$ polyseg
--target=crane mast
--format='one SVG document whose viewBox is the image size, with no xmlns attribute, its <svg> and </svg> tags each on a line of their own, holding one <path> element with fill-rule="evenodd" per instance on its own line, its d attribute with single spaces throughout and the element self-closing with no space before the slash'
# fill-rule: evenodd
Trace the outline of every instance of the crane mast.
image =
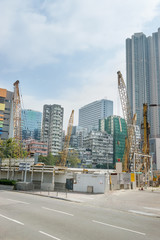
<svg viewBox="0 0 160 240">
<path fill-rule="evenodd" d="M 67 129 L 67 135 L 65 136 L 65 140 L 63 150 L 61 154 L 61 158 L 60 165 L 64 167 L 66 164 L 67 157 L 68 153 L 69 144 L 72 131 L 74 116 L 74 110 L 72 110 L 69 121 Z"/>
<path fill-rule="evenodd" d="M 18 80 L 12 85 L 14 85 L 14 89 L 13 104 L 13 135 L 15 139 L 17 142 L 20 141 L 22 136 L 21 135 L 21 103 L 19 89 L 19 80 Z"/>
<path fill-rule="evenodd" d="M 124 154 L 123 159 L 124 166 L 123 167 L 124 171 L 128 172 L 130 167 L 131 160 L 132 160 L 135 149 L 136 140 L 135 139 L 135 130 L 134 126 L 136 122 L 136 113 L 133 118 L 133 120 L 131 114 L 131 110 L 128 97 L 127 92 L 126 86 L 124 80 L 120 71 L 117 72 L 118 76 L 118 88 L 121 102 L 123 114 L 125 120 L 127 125 L 127 132 L 128 136 L 125 141 L 125 150 Z"/>
</svg>

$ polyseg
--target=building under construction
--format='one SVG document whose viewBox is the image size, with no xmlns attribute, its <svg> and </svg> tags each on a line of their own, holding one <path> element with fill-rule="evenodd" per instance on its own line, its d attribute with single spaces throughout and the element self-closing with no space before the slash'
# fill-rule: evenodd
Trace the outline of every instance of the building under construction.
<svg viewBox="0 0 160 240">
<path fill-rule="evenodd" d="M 125 148 L 125 139 L 127 136 L 127 128 L 126 123 L 124 119 L 118 116 L 110 116 L 110 117 L 103 119 L 99 121 L 99 129 L 100 131 L 104 131 L 113 136 L 113 169 L 115 166 L 116 162 L 122 162 L 123 157 Z"/>
</svg>

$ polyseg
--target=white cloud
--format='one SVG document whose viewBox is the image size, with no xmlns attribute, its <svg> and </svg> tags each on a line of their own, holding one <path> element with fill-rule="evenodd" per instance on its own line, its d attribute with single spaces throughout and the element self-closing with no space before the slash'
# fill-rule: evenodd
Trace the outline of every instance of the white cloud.
<svg viewBox="0 0 160 240">
<path fill-rule="evenodd" d="M 68 122 L 72 109 L 76 110 L 75 111 L 74 125 L 78 125 L 78 110 L 83 106 L 93 101 L 99 100 L 103 98 L 107 98 L 108 100 L 112 100 L 114 103 L 114 114 L 123 114 L 119 110 L 119 105 L 117 108 L 117 103 L 120 104 L 118 89 L 117 70 L 121 70 L 125 80 L 125 71 L 124 61 L 121 60 L 125 57 L 123 51 L 119 51 L 114 58 L 105 62 L 104 65 L 97 69 L 82 74 L 78 73 L 79 78 L 85 79 L 87 81 L 81 89 L 76 88 L 70 89 L 72 88 L 65 89 L 61 96 L 61 100 L 53 99 L 47 99 L 39 100 L 32 96 L 23 96 L 23 102 L 25 103 L 24 108 L 30 108 L 31 105 L 33 110 L 37 110 L 43 112 L 43 104 L 60 104 L 64 109 L 64 127 L 66 130 Z"/>
<path fill-rule="evenodd" d="M 118 98 L 117 83 L 117 70 L 121 70 L 125 79 L 125 39 L 130 36 L 135 32 L 143 31 L 143 27 L 147 22 L 151 21 L 158 15 L 157 8 L 160 0 L 102 0 L 56 0 L 52 1 L 14 0 L 0 0 L 0 60 L 5 59 L 10 65 L 10 70 L 5 67 L 2 72 L 12 72 L 35 67 L 41 65 L 60 61 L 62 55 L 70 55 L 75 54 L 80 51 L 86 52 L 97 51 L 103 51 L 106 55 L 106 59 L 103 63 L 99 61 L 96 66 L 92 66 L 87 70 L 71 74 L 83 80 L 83 85 L 80 89 L 74 88 L 70 88 L 62 89 L 60 101 L 56 99 L 48 99 L 40 100 L 36 97 L 24 95 L 24 107 L 42 111 L 43 104 L 52 104 L 57 103 L 62 105 L 65 110 L 64 124 L 66 128 L 72 108 L 76 110 L 75 117 L 75 122 L 77 125 L 78 115 L 78 109 L 88 103 L 106 97 L 114 101 L 116 107 L 116 103 Z M 111 52 L 116 50 L 116 54 L 111 57 L 107 56 L 108 50 Z M 151 33 L 157 30 L 152 29 Z M 118 113 L 116 109 L 115 113 Z"/>
<path fill-rule="evenodd" d="M 110 1 L 102 0 L 86 0 L 44 1 L 41 5 L 37 3 L 37 9 L 34 5 L 33 7 L 34 1 L 28 0 L 2 0 L 0 3 L 1 14 L 0 15 L 0 50 L 12 63 L 21 67 L 26 65 L 31 67 L 56 61 L 61 54 L 71 54 L 77 51 L 83 51 L 94 48 L 103 49 L 111 49 L 124 43 L 124 39 L 129 36 L 134 32 L 141 31 L 143 24 L 153 19 L 157 15 L 156 8 L 160 1 L 158 0 L 140 0 L 114 0 Z"/>
</svg>

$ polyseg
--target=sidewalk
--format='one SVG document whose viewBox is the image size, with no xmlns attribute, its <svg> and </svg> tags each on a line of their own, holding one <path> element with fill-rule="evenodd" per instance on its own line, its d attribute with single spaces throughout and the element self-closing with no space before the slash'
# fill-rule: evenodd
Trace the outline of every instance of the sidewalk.
<svg viewBox="0 0 160 240">
<path fill-rule="evenodd" d="M 26 193 L 38 195 L 47 197 L 59 199 L 63 200 L 76 202 L 79 203 L 89 203 L 96 200 L 97 199 L 102 197 L 106 195 L 104 194 L 93 194 L 83 193 L 71 192 L 65 191 L 67 192 L 57 191 L 45 191 L 36 190 L 32 191 L 27 191 Z"/>
<path fill-rule="evenodd" d="M 153 188 L 152 187 L 142 190 L 137 189 L 133 190 L 122 190 L 110 191 L 104 194 L 93 194 L 83 193 L 67 192 L 37 191 L 31 191 L 27 192 L 27 193 L 49 197 L 68 201 L 72 201 L 78 203 L 85 204 L 97 207 L 107 208 L 120 210 L 125 211 L 137 209 L 137 210 L 141 210 L 145 208 L 153 208 L 158 209 L 159 215 L 160 213 L 160 187 L 158 188 Z"/>
</svg>

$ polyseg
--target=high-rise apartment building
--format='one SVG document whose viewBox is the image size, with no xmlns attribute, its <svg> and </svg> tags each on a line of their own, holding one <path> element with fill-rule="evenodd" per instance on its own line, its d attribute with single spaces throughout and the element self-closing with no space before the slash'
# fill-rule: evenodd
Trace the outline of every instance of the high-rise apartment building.
<svg viewBox="0 0 160 240">
<path fill-rule="evenodd" d="M 127 87 L 128 95 L 131 106 L 132 114 L 137 113 L 137 124 L 140 126 L 143 120 L 143 103 L 152 104 L 160 104 L 160 27 L 157 32 L 153 33 L 152 36 L 146 37 L 146 35 L 142 33 L 136 33 L 130 38 L 126 39 L 126 58 L 127 80 Z M 160 107 L 153 107 L 148 109 L 149 120 L 151 127 L 151 137 L 160 137 Z"/>
<path fill-rule="evenodd" d="M 13 92 L 8 91 L 5 89 L 0 88 L 0 139 L 5 140 L 11 137 L 13 137 L 13 110 L 12 112 L 13 106 Z"/>
<path fill-rule="evenodd" d="M 87 129 L 82 127 L 77 126 L 73 126 L 72 129 L 72 133 L 70 139 L 70 144 L 69 142 L 70 147 L 78 149 L 79 148 L 83 148 L 83 140 L 84 138 L 87 134 Z"/>
<path fill-rule="evenodd" d="M 113 115 L 113 101 L 108 100 L 104 99 L 98 101 L 96 101 L 89 104 L 79 109 L 79 126 L 86 128 L 90 131 L 91 130 L 98 130 L 99 124 L 99 120 L 107 117 Z"/>
<path fill-rule="evenodd" d="M 21 116 L 22 122 L 21 127 L 22 125 L 22 139 L 24 140 L 31 139 L 40 140 L 41 136 L 41 131 L 42 113 L 40 112 L 28 109 L 23 109 L 22 112 Z"/>
<path fill-rule="evenodd" d="M 89 156 L 91 161 L 92 167 L 106 168 L 112 165 L 113 165 L 113 136 L 104 132 L 94 131 L 92 131 L 89 133 L 84 137 L 83 144 L 84 147 L 87 152 L 91 152 Z M 84 164 L 84 160 L 83 158 L 83 162 Z"/>
<path fill-rule="evenodd" d="M 55 104 L 53 105 L 44 105 L 43 110 L 42 132 L 41 140 L 48 143 L 48 150 L 51 154 L 56 155 L 61 151 L 62 147 L 62 141 L 63 123 L 63 108 L 59 105 Z"/>
</svg>

